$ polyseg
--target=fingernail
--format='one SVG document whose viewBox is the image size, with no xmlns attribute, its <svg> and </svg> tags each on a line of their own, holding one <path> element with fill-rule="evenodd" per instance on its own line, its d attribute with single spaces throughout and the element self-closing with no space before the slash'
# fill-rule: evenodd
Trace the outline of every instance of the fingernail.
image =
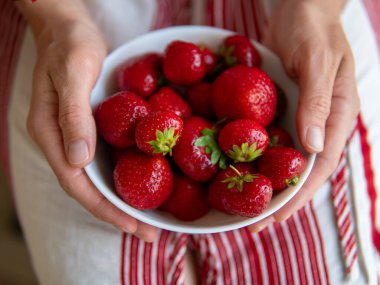
<svg viewBox="0 0 380 285">
<path fill-rule="evenodd" d="M 323 133 L 321 128 L 316 126 L 313 126 L 308 128 L 306 136 L 306 142 L 310 148 L 316 151 L 316 152 L 320 152 L 323 150 L 324 144 L 324 140 Z"/>
<path fill-rule="evenodd" d="M 68 159 L 71 164 L 80 164 L 86 161 L 89 157 L 89 152 L 87 144 L 84 139 L 80 139 L 70 143 L 68 147 Z"/>
</svg>

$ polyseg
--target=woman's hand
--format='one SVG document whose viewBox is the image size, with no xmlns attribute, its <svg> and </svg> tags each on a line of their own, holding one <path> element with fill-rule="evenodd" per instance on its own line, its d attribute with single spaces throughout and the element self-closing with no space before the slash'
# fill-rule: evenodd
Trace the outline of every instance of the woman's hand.
<svg viewBox="0 0 380 285">
<path fill-rule="evenodd" d="M 293 213 L 310 201 L 316 192 L 337 167 L 339 159 L 352 126 L 353 122 L 359 111 L 359 100 L 356 87 L 354 61 L 351 51 L 340 22 L 339 15 L 343 5 L 342 1 L 298 0 L 281 1 L 269 23 L 264 43 L 280 57 L 287 72 L 299 85 L 300 91 L 297 114 L 297 129 L 299 138 L 302 145 L 308 153 L 318 153 L 314 167 L 307 181 L 295 197 L 282 208 L 271 216 L 260 222 L 249 227 L 253 231 L 259 231 L 271 222 L 285 220 Z"/>
<path fill-rule="evenodd" d="M 106 45 L 97 29 L 90 19 L 80 1 L 70 0 L 61 2 L 39 1 L 33 4 L 20 4 L 21 11 L 25 14 L 31 24 L 36 40 L 38 52 L 38 57 L 34 72 L 32 100 L 27 124 L 29 133 L 41 148 L 64 190 L 97 218 L 114 225 L 122 230 L 136 235 L 148 241 L 153 241 L 155 234 L 155 229 L 137 221 L 114 206 L 96 189 L 84 171 L 84 167 L 92 161 L 94 154 L 96 142 L 96 128 L 90 105 L 90 94 L 100 72 L 102 63 L 106 53 Z"/>
</svg>

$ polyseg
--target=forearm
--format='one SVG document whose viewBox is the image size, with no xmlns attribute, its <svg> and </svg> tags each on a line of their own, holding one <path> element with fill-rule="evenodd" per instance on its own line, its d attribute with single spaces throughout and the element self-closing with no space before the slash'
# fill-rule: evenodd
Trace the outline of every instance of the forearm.
<svg viewBox="0 0 380 285">
<path fill-rule="evenodd" d="M 77 22 L 82 22 L 88 25 L 93 25 L 88 12 L 81 0 L 67 0 L 63 1 L 57 0 L 40 0 L 32 3 L 30 0 L 22 0 L 17 2 L 17 6 L 30 25 L 36 40 L 37 44 L 41 42 L 41 38 L 43 38 L 42 42 L 45 42 L 49 38 L 54 37 L 54 29 L 64 29 Z"/>
</svg>

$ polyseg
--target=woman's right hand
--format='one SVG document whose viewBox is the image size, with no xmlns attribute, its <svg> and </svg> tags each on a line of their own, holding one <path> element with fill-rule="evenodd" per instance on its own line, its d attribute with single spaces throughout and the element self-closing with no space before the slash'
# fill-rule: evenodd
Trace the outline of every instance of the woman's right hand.
<svg viewBox="0 0 380 285">
<path fill-rule="evenodd" d="M 21 11 L 25 14 L 31 25 L 35 36 L 38 52 L 38 57 L 34 72 L 32 98 L 27 125 L 30 135 L 43 151 L 60 184 L 67 194 L 77 201 L 97 218 L 113 225 L 125 232 L 132 233 L 147 241 L 152 241 L 155 237 L 155 228 L 137 221 L 114 206 L 95 188 L 84 170 L 84 166 L 90 163 L 94 156 L 96 141 L 96 128 L 90 105 L 90 94 L 100 72 L 103 60 L 106 54 L 106 45 L 102 37 L 79 1 L 69 1 L 59 4 L 46 1 L 37 2 L 32 5 L 19 5 Z"/>
</svg>

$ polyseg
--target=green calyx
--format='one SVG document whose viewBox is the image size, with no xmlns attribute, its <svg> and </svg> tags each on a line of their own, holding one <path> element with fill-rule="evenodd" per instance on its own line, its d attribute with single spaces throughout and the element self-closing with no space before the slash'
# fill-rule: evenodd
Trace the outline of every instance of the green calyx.
<svg viewBox="0 0 380 285">
<path fill-rule="evenodd" d="M 231 67 L 232 66 L 233 66 L 237 63 L 237 59 L 233 54 L 235 50 L 235 46 L 231 46 L 227 48 L 223 45 L 220 50 L 220 53 L 224 59 L 227 65 Z"/>
<path fill-rule="evenodd" d="M 232 165 L 228 166 L 238 175 L 236 176 L 231 176 L 227 175 L 227 178 L 221 181 L 223 183 L 228 183 L 227 188 L 230 189 L 237 188 L 239 192 L 242 192 L 243 191 L 244 183 L 248 183 L 253 182 L 254 179 L 257 178 L 257 175 L 251 174 L 250 173 L 243 175 Z"/>
<path fill-rule="evenodd" d="M 279 140 L 279 136 L 273 136 L 269 138 L 269 146 L 274 146 L 278 145 Z"/>
<path fill-rule="evenodd" d="M 258 149 L 257 148 L 257 144 L 255 141 L 250 147 L 247 143 L 243 143 L 240 147 L 236 145 L 233 145 L 233 149 L 228 151 L 228 156 L 233 159 L 235 163 L 238 162 L 250 162 L 254 160 L 262 154 L 263 150 L 262 148 Z"/>
<path fill-rule="evenodd" d="M 177 141 L 179 137 L 179 135 L 174 135 L 175 131 L 174 127 L 173 127 L 169 129 L 165 128 L 163 132 L 159 130 L 156 130 L 156 140 L 151 141 L 147 142 L 152 146 L 154 155 L 155 154 L 161 154 L 165 155 L 169 153 L 170 157 L 172 154 L 172 149 L 176 144 Z"/>
<path fill-rule="evenodd" d="M 203 136 L 198 138 L 194 143 L 195 146 L 200 147 L 205 147 L 205 151 L 207 154 L 211 154 L 211 163 L 214 165 L 218 164 L 220 169 L 226 169 L 226 158 L 216 141 L 216 129 L 214 128 L 211 129 L 207 128 L 202 130 L 202 132 L 201 132 Z"/>
<path fill-rule="evenodd" d="M 300 176 L 295 176 L 294 178 L 288 179 L 285 180 L 287 186 L 293 186 L 297 184 L 299 182 Z"/>
</svg>

